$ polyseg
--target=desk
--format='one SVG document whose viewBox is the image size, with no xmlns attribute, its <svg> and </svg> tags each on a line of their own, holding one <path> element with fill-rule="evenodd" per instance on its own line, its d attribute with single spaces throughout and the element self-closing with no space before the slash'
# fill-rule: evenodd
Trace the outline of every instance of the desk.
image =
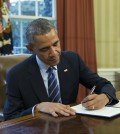
<svg viewBox="0 0 120 134">
<path fill-rule="evenodd" d="M 52 117 L 51 116 L 46 114 L 40 113 L 40 114 L 34 117 L 34 118 L 30 115 L 15 119 L 7 121 L 0 123 L 0 134 L 119 134 L 120 132 L 120 116 L 109 119 L 104 118 L 94 117 L 79 115 L 68 117 L 60 117 L 56 118 Z"/>
</svg>

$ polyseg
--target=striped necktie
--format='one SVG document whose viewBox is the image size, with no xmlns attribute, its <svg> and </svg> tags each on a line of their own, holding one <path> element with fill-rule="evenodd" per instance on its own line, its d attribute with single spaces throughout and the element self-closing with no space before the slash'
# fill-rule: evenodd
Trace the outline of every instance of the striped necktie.
<svg viewBox="0 0 120 134">
<path fill-rule="evenodd" d="M 60 90 L 58 85 L 57 80 L 53 71 L 55 69 L 51 67 L 49 67 L 47 71 L 48 75 L 48 90 L 49 98 L 50 102 L 57 102 L 62 103 L 61 99 Z"/>
</svg>

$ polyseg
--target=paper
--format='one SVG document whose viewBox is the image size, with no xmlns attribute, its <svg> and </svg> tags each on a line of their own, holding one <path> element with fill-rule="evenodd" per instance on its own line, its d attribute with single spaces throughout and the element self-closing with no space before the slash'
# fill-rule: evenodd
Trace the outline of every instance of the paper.
<svg viewBox="0 0 120 134">
<path fill-rule="evenodd" d="M 79 105 L 78 105 L 71 107 L 73 109 L 77 112 L 75 113 L 86 115 L 97 116 L 110 118 L 120 114 L 120 108 L 114 107 L 107 107 L 107 106 L 98 110 L 88 110 L 84 108 L 80 103 Z M 120 104 L 119 105 L 120 107 Z"/>
<path fill-rule="evenodd" d="M 111 107 L 113 107 L 120 108 L 120 99 L 119 102 L 116 104 Z"/>
</svg>

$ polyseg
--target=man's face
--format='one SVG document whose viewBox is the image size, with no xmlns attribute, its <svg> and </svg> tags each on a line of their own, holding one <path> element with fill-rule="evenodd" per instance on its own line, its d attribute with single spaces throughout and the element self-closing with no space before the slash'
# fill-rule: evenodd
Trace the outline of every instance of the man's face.
<svg viewBox="0 0 120 134">
<path fill-rule="evenodd" d="M 34 37 L 35 43 L 34 42 L 32 50 L 35 54 L 36 52 L 36 54 L 39 58 L 41 60 L 46 64 L 52 66 L 57 65 L 60 61 L 60 57 L 61 51 L 59 39 L 57 35 L 57 34 L 53 28 L 50 32 L 44 35 L 37 35 Z"/>
</svg>

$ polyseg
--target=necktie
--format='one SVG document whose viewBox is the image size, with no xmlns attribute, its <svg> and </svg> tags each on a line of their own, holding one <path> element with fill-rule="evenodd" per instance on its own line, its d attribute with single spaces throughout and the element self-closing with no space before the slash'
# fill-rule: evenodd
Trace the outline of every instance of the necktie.
<svg viewBox="0 0 120 134">
<path fill-rule="evenodd" d="M 49 100 L 52 102 L 57 102 L 61 103 L 62 102 L 61 99 L 60 91 L 58 85 L 57 80 L 53 72 L 54 69 L 51 67 L 49 67 L 47 71 L 48 73 L 48 86 Z"/>
</svg>

